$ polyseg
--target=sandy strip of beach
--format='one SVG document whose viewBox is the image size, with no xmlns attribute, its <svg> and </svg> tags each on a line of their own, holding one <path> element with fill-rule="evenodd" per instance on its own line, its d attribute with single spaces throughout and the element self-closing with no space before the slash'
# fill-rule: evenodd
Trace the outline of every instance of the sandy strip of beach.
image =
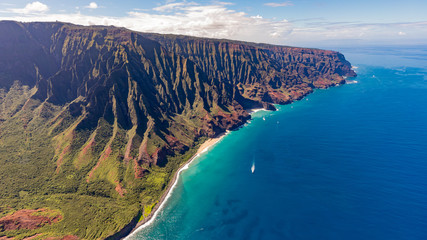
<svg viewBox="0 0 427 240">
<path fill-rule="evenodd" d="M 257 108 L 248 110 L 246 111 L 250 114 L 251 114 L 255 113 L 259 111 L 268 111 L 266 109 L 262 108 Z"/>
<path fill-rule="evenodd" d="M 144 228 L 150 225 L 154 220 L 167 201 L 168 198 L 172 195 L 172 191 L 178 182 L 179 176 L 182 171 L 188 168 L 189 164 L 202 153 L 207 151 L 211 147 L 220 141 L 228 132 L 228 131 L 213 138 L 208 139 L 202 144 L 194 155 L 184 164 L 177 170 L 169 184 L 167 188 L 159 200 L 158 204 L 153 208 L 151 213 L 143 220 L 137 224 L 130 234 L 123 239 L 133 236 L 138 229 Z M 253 109 L 247 111 L 250 114 L 266 109 L 262 108 L 257 109 Z"/>
<path fill-rule="evenodd" d="M 226 135 L 226 133 L 223 133 L 217 136 L 218 137 L 211 138 L 207 140 L 201 145 L 196 153 L 192 158 L 193 158 L 197 157 L 200 153 L 205 152 L 212 146 L 214 145 Z"/>
</svg>

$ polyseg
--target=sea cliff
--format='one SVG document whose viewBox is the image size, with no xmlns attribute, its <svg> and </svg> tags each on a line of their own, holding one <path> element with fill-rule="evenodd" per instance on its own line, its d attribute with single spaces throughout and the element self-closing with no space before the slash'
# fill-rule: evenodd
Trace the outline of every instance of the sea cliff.
<svg viewBox="0 0 427 240">
<path fill-rule="evenodd" d="M 188 160 L 205 140 L 240 126 L 251 117 L 247 110 L 260 107 L 275 110 L 273 103 L 285 104 L 301 98 L 316 88 L 325 88 L 345 83 L 344 76 L 356 76 L 341 53 L 325 50 L 300 48 L 233 41 L 135 32 L 122 28 L 99 26 L 86 27 L 63 23 L 26 23 L 2 21 L 0 25 L 0 120 L 0 176 L 0 236 L 22 238 L 39 234 L 38 238 L 50 237 L 60 239 L 65 236 L 84 239 L 103 239 L 111 236 L 116 237 L 130 222 L 135 223 L 149 216 L 180 166 Z M 22 210 L 48 209 L 60 213 L 61 219 L 35 229 L 25 228 L 10 230 L 3 227 L 4 218 L 10 220 L 14 212 Z"/>
</svg>

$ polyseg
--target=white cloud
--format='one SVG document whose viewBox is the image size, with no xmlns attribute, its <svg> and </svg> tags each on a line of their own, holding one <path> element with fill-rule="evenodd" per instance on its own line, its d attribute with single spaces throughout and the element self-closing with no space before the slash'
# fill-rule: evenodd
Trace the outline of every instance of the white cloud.
<svg viewBox="0 0 427 240">
<path fill-rule="evenodd" d="M 161 12 L 170 11 L 183 8 L 181 7 L 189 4 L 184 2 L 180 2 L 178 3 L 171 3 L 154 8 L 153 9 L 153 10 Z"/>
<path fill-rule="evenodd" d="M 26 22 L 33 21 L 55 21 L 70 22 L 75 24 L 88 25 L 112 25 L 120 27 L 125 27 L 136 31 L 181 34 L 204 37 L 219 38 L 225 38 L 258 42 L 281 43 L 292 30 L 290 23 L 283 21 L 275 21 L 263 18 L 253 18 L 245 13 L 228 9 L 226 5 L 220 4 L 202 5 L 190 2 L 186 2 L 175 4 L 173 3 L 158 7 L 156 12 L 134 11 L 128 12 L 126 16 L 122 17 L 100 16 L 92 16 L 78 12 L 74 13 L 69 13 L 47 14 L 35 16 L 29 15 L 19 15 L 12 17 L 7 17 L 7 19 Z"/>
<path fill-rule="evenodd" d="M 0 20 L 5 19 L 27 22 L 34 21 L 60 21 L 83 25 L 112 25 L 142 32 L 152 32 L 178 34 L 215 38 L 223 38 L 247 41 L 299 46 L 318 46 L 318 42 L 326 45 L 331 45 L 337 42 L 352 42 L 356 41 L 371 42 L 375 41 L 383 43 L 410 41 L 427 42 L 427 21 L 399 23 L 370 23 L 330 22 L 318 18 L 291 20 L 264 18 L 258 15 L 250 16 L 244 12 L 232 10 L 226 5 L 217 2 L 206 5 L 197 4 L 193 2 L 171 2 L 148 11 L 134 10 L 122 17 L 96 16 L 80 13 L 78 9 L 73 13 L 58 13 L 30 14 L 35 11 L 16 11 L 14 16 L 4 17 L 0 16 Z M 404 39 L 402 34 L 407 34 Z M 404 29 L 404 33 L 398 33 Z"/>
<path fill-rule="evenodd" d="M 93 9 L 97 9 L 99 7 L 96 2 L 90 2 L 89 5 L 85 6 L 85 8 Z"/>
<path fill-rule="evenodd" d="M 176 2 L 172 3 L 166 4 L 152 9 L 159 12 L 167 12 L 180 11 L 184 10 L 188 7 L 193 6 L 197 6 L 198 4 L 194 2 L 179 2 L 175 3 Z"/>
<path fill-rule="evenodd" d="M 214 4 L 221 5 L 236 5 L 234 3 L 228 2 L 217 1 L 213 1 Z"/>
<path fill-rule="evenodd" d="M 36 2 L 29 3 L 23 8 L 16 8 L 8 9 L 8 12 L 20 14 L 39 14 L 47 12 L 49 10 L 48 6 L 38 1 L 34 1 Z"/>
<path fill-rule="evenodd" d="M 427 21 L 397 23 L 354 23 L 342 22 L 344 23 L 318 22 L 310 22 L 294 28 L 294 30 L 289 38 L 292 41 L 289 43 L 298 45 L 305 44 L 321 43 L 324 45 L 337 45 L 341 44 L 345 45 L 352 44 L 418 44 L 426 42 L 427 38 Z M 399 29 L 405 29 L 405 32 L 399 32 Z M 404 42 L 402 36 L 406 35 Z"/>
<path fill-rule="evenodd" d="M 222 38 L 230 38 L 240 40 L 262 41 L 266 37 L 273 38 L 269 41 L 278 42 L 278 38 L 283 37 L 291 31 L 290 24 L 283 22 L 278 23 L 267 19 L 247 16 L 245 12 L 239 12 L 228 9 L 224 5 L 220 3 L 216 5 L 201 5 L 193 3 L 179 2 L 181 3 L 173 3 L 158 7 L 153 10 L 160 12 L 159 14 L 153 14 L 138 12 L 129 12 L 129 16 L 133 19 L 138 19 L 138 21 L 133 20 L 130 28 L 137 30 L 151 32 L 169 33 L 182 34 L 205 37 Z M 161 13 L 172 11 L 175 13 L 166 15 Z"/>
<path fill-rule="evenodd" d="M 134 8 L 131 10 L 136 11 L 150 11 L 150 9 Z"/>
<path fill-rule="evenodd" d="M 274 3 L 273 3 L 271 2 L 272 3 L 267 3 L 263 4 L 266 6 L 275 7 L 280 7 L 293 6 L 293 3 L 291 2 Z"/>
</svg>

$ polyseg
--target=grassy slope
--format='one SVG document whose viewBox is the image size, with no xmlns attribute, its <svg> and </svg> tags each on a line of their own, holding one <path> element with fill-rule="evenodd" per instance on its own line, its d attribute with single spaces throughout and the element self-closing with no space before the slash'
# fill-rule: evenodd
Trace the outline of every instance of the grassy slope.
<svg viewBox="0 0 427 240">
<path fill-rule="evenodd" d="M 112 184 L 100 177 L 94 176 L 95 180 L 88 183 L 80 180 L 86 177 L 84 172 L 66 170 L 59 175 L 54 174 L 56 167 L 56 162 L 52 160 L 55 155 L 50 136 L 45 134 L 48 130 L 43 120 L 39 116 L 32 120 L 31 124 L 24 131 L 20 113 L 18 116 L 3 123 L 0 129 L 1 133 L 0 158 L 1 194 L 0 217 L 9 214 L 18 209 L 35 209 L 42 208 L 59 209 L 65 218 L 59 223 L 36 230 L 24 230 L 4 232 L 0 234 L 21 239 L 39 233 L 44 233 L 37 238 L 44 238 L 50 236 L 76 235 L 86 239 L 102 239 L 117 232 L 137 216 L 142 209 L 140 204 L 151 208 L 160 196 L 173 172 L 177 169 L 178 165 L 189 157 L 191 153 L 170 160 L 171 164 L 164 168 L 153 167 L 151 173 L 129 189 L 125 197 L 119 197 Z M 30 135 L 24 139 L 23 135 Z M 99 175 L 106 174 L 100 171 Z M 30 143 L 32 148 L 27 148 Z M 50 149 L 44 146 L 52 146 Z M 106 169 L 116 169 L 111 167 Z M 144 214 L 148 214 L 146 209 Z"/>
<path fill-rule="evenodd" d="M 72 128 L 78 120 L 65 113 L 62 108 L 48 103 L 26 98 L 31 91 L 27 87 L 27 94 L 23 94 L 21 87 L 17 85 L 9 91 L 7 98 L 3 98 L 2 107 L 9 107 L 1 113 L 11 112 L 15 105 L 20 105 L 21 109 L 0 124 L 0 193 L 0 217 L 10 214 L 19 209 L 30 209 L 47 208 L 59 210 L 64 216 L 63 220 L 58 223 L 35 230 L 22 230 L 0 232 L 0 235 L 21 239 L 41 233 L 36 239 L 42 239 L 50 236 L 57 237 L 68 235 L 76 235 L 85 239 L 101 239 L 116 233 L 133 219 L 142 213 L 146 216 L 162 194 L 169 180 L 180 164 L 185 161 L 192 155 L 193 151 L 189 151 L 184 155 L 169 158 L 169 163 L 164 167 L 152 166 L 149 174 L 140 179 L 134 179 L 133 165 L 118 161 L 120 153 L 124 152 L 126 133 L 123 129 L 114 130 L 114 126 L 109 125 L 106 121 L 101 119 L 96 132 L 98 145 L 103 146 L 110 144 L 115 150 L 92 176 L 91 181 L 87 181 L 89 172 L 97 162 L 97 158 L 104 149 L 95 147 L 92 154 L 86 155 L 86 164 L 76 163 L 81 149 L 74 150 L 70 145 L 78 145 L 79 137 L 74 136 L 72 141 L 66 140 Z M 126 193 L 123 198 L 116 192 L 114 183 L 116 179 L 133 184 L 126 185 Z M 70 159 L 63 159 L 58 172 L 58 158 L 62 155 Z M 75 135 L 93 135 L 89 132 L 82 132 Z M 70 149 L 66 154 L 62 154 L 65 149 Z M 63 117 L 59 122 L 57 115 Z M 113 133 L 116 137 L 112 138 Z"/>
<path fill-rule="evenodd" d="M 1 40 L 10 44 L 0 57 L 10 62 L 10 66 L 0 65 L 0 79 L 8 83 L 14 78 L 23 80 L 0 89 L 0 218 L 20 209 L 48 208 L 63 213 L 63 221 L 34 230 L 0 231 L 0 235 L 21 239 L 41 233 L 36 239 L 74 235 L 84 239 L 103 239 L 117 232 L 134 219 L 142 219 L 149 214 L 159 199 L 176 170 L 193 155 L 197 148 L 207 137 L 242 123 L 249 116 L 242 108 L 242 98 L 236 89 L 242 87 L 242 95 L 253 100 L 245 100 L 248 107 L 267 96 L 268 91 L 287 91 L 288 86 L 284 85 L 279 89 L 273 88 L 277 82 L 284 81 L 292 85 L 294 81 L 310 90 L 307 84 L 295 78 L 286 77 L 280 65 L 274 64 L 274 69 L 269 65 L 273 58 L 270 51 L 249 49 L 243 45 L 232 48 L 211 43 L 212 48 L 204 48 L 204 44 L 199 42 L 189 44 L 187 49 L 166 49 L 158 43 L 126 30 L 106 27 L 85 27 L 56 23 L 17 24 L 0 22 L 0 31 L 6 26 L 10 35 L 22 40 L 17 46 L 4 35 L 0 35 Z M 316 67 L 317 58 L 331 60 L 329 64 L 342 63 L 332 57 L 310 54 L 305 59 L 307 66 L 303 67 L 298 63 L 283 63 L 288 67 L 303 70 Z M 335 76 L 333 65 L 323 68 L 324 76 Z M 42 59 L 35 63 L 26 52 L 33 52 Z M 189 54 L 196 47 L 208 55 Z M 30 86 L 22 86 L 35 79 L 36 83 Z M 292 75 L 298 77 L 297 70 L 292 69 Z M 20 63 L 24 55 L 26 61 L 19 65 L 13 62 Z M 191 57 L 194 62 L 177 53 Z M 295 89 L 306 94 L 307 90 Z M 280 94 L 276 102 L 283 100 Z M 23 51 L 13 51 L 14 47 Z"/>
</svg>

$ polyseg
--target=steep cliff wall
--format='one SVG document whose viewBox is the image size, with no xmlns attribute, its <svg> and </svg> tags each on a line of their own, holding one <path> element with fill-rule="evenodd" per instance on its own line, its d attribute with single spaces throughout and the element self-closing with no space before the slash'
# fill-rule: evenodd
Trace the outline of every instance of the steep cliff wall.
<svg viewBox="0 0 427 240">
<path fill-rule="evenodd" d="M 207 39 L 179 36 L 138 33 L 121 28 L 96 26 L 86 27 L 63 23 L 23 23 L 4 21 L 0 23 L 0 141 L 0 200 L 0 218 L 23 208 L 44 208 L 59 209 L 64 219 L 49 226 L 43 236 L 62 236 L 71 235 L 90 239 L 107 237 L 117 232 L 139 216 L 146 216 L 151 208 L 158 200 L 176 170 L 206 138 L 241 125 L 250 117 L 246 109 L 263 106 L 274 109 L 273 103 L 286 103 L 300 98 L 315 88 L 323 88 L 343 83 L 343 76 L 354 76 L 350 65 L 341 54 L 331 51 L 274 46 L 224 40 Z M 35 229 L 17 232 L 7 232 L 9 236 L 25 237 L 36 234 Z"/>
<path fill-rule="evenodd" d="M 288 103 L 311 92 L 313 88 L 325 88 L 344 83 L 343 76 L 355 76 L 350 64 L 342 54 L 333 51 L 280 46 L 224 40 L 207 39 L 184 36 L 152 34 L 147 33 L 143 35 L 159 42 L 170 51 L 178 53 L 192 60 L 204 71 L 210 76 L 225 82 L 229 82 L 238 87 L 240 94 L 250 99 L 276 103 Z"/>
</svg>

